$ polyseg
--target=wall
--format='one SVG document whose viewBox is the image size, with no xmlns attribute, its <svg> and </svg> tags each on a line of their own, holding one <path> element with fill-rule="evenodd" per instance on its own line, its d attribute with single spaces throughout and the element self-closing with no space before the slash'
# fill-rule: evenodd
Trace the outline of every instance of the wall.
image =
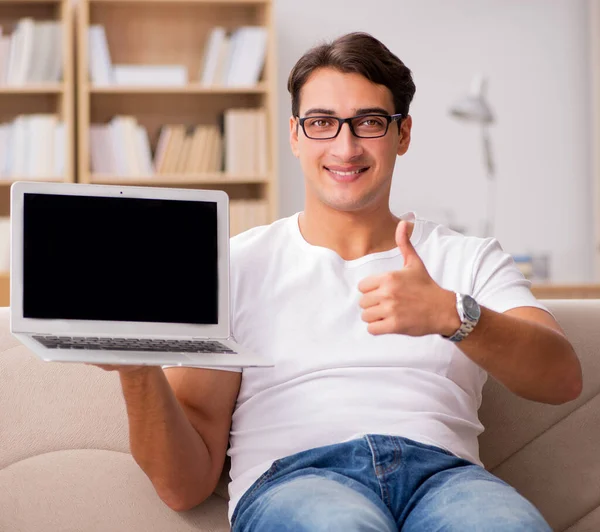
<svg viewBox="0 0 600 532">
<path fill-rule="evenodd" d="M 285 216 L 302 209 L 304 192 L 302 172 L 288 145 L 289 96 L 286 89 L 287 74 L 303 52 L 316 43 L 348 31 L 365 30 L 379 38 L 412 69 L 418 90 L 411 111 L 414 121 L 413 142 L 408 154 L 397 161 L 391 200 L 393 212 L 416 211 L 419 215 L 464 226 L 470 234 L 479 234 L 484 216 L 485 178 L 478 128 L 451 119 L 446 111 L 453 101 L 466 91 L 474 74 L 483 73 L 489 78 L 488 95 L 498 120 L 491 133 L 497 168 L 497 209 L 496 234 L 506 250 L 512 253 L 550 253 L 552 280 L 559 283 L 591 282 L 593 276 L 590 89 L 587 0 L 372 0 L 367 3 L 344 0 L 274 0 L 278 45 L 280 142 L 278 147 L 280 163 L 280 216 Z"/>
</svg>

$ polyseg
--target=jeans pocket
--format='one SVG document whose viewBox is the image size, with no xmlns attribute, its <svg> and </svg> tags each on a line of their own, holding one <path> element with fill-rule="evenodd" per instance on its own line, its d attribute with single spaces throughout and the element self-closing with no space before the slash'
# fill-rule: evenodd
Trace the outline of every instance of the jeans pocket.
<svg viewBox="0 0 600 532">
<path fill-rule="evenodd" d="M 232 528 L 234 524 L 240 509 L 251 501 L 253 495 L 267 482 L 271 479 L 273 475 L 277 472 L 280 460 L 275 460 L 271 465 L 248 489 L 239 500 L 232 515 L 231 522 Z"/>
</svg>

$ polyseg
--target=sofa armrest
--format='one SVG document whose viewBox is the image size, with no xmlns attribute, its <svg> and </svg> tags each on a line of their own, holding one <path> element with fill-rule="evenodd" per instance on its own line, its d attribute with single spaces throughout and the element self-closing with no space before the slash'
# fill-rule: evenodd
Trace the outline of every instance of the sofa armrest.
<svg viewBox="0 0 600 532">
<path fill-rule="evenodd" d="M 480 436 L 480 455 L 487 468 L 513 486 L 537 506 L 554 530 L 559 531 L 579 532 L 600 530 L 600 456 L 597 451 L 600 435 L 600 300 L 549 300 L 543 302 L 555 316 L 573 345 L 582 365 L 584 385 L 582 394 L 577 400 L 558 406 L 547 405 L 521 399 L 492 379 L 485 385 L 480 416 L 486 431 Z"/>
</svg>

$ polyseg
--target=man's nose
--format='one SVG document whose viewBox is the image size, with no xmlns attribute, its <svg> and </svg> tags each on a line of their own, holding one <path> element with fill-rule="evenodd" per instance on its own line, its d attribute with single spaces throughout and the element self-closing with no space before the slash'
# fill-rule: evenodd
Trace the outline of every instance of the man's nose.
<svg viewBox="0 0 600 532">
<path fill-rule="evenodd" d="M 350 160 L 362 154 L 363 150 L 359 137 L 358 139 L 351 131 L 349 123 L 344 123 L 341 128 L 337 137 L 333 139 L 332 154 L 342 160 Z"/>
</svg>

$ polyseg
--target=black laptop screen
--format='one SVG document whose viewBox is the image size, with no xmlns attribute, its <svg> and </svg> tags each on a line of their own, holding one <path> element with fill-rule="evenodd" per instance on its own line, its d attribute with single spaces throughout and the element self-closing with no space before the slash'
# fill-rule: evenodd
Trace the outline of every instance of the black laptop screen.
<svg viewBox="0 0 600 532">
<path fill-rule="evenodd" d="M 207 202 L 116 197 L 96 197 L 26 193 L 24 197 L 23 300 L 23 317 L 28 318 L 94 320 L 206 324 L 218 324 L 218 287 L 217 206 L 216 202 Z"/>
</svg>

